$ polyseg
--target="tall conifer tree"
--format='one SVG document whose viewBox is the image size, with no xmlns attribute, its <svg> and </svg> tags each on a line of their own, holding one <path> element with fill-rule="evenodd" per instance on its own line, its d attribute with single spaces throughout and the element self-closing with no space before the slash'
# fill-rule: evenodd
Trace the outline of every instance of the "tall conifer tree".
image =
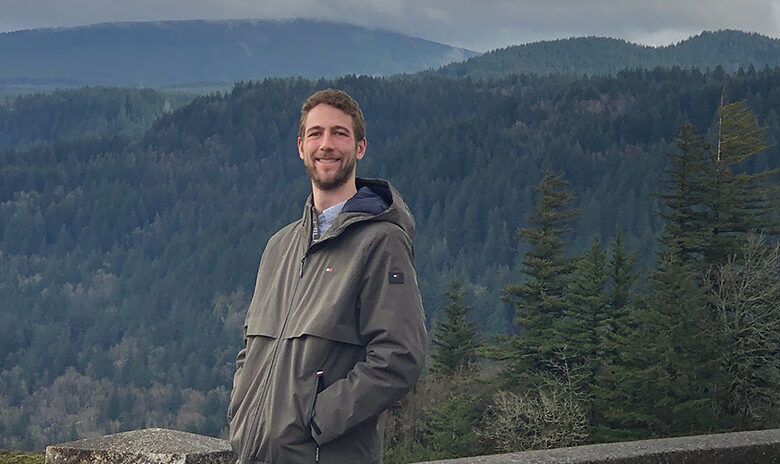
<svg viewBox="0 0 780 464">
<path fill-rule="evenodd" d="M 456 372 L 460 369 L 468 369 L 476 362 L 476 348 L 479 343 L 478 334 L 475 327 L 466 317 L 470 309 L 463 302 L 465 295 L 459 282 L 452 282 L 446 294 L 449 303 L 445 306 L 445 320 L 437 322 L 432 342 L 435 348 L 431 356 L 433 360 L 432 372 L 449 375 Z"/>
<path fill-rule="evenodd" d="M 735 168 L 745 169 L 744 162 L 769 148 L 766 138 L 768 128 L 759 126 L 756 116 L 744 101 L 722 104 L 718 111 L 718 118 L 716 146 L 710 157 L 704 191 L 704 201 L 708 214 L 709 235 L 704 252 L 707 265 L 725 264 L 729 256 L 736 255 L 744 241 L 747 233 L 757 231 L 773 234 L 780 232 L 780 224 L 773 213 L 777 211 L 780 189 L 773 181 L 772 177 L 778 169 L 762 171 L 755 173 L 735 172 Z"/>
<path fill-rule="evenodd" d="M 569 303 L 565 311 L 565 317 L 560 323 L 561 333 L 567 341 L 564 351 L 567 355 L 571 368 L 582 379 L 580 389 L 586 403 L 585 408 L 589 424 L 594 420 L 593 397 L 596 376 L 605 356 L 605 334 L 609 328 L 610 317 L 607 312 L 606 277 L 606 252 L 601 249 L 599 238 L 595 237 L 591 246 L 577 261 L 572 279 L 569 285 L 567 298 Z"/>
<path fill-rule="evenodd" d="M 521 376 L 544 369 L 566 343 L 562 338 L 559 325 L 564 316 L 567 305 L 566 291 L 573 268 L 573 260 L 564 254 L 570 224 L 580 213 L 571 207 L 573 196 L 567 188 L 568 184 L 560 173 L 547 171 L 535 189 L 539 195 L 531 216 L 527 219 L 531 226 L 518 229 L 517 238 L 531 246 L 524 256 L 521 271 L 525 276 L 523 283 L 506 285 L 504 299 L 515 307 L 514 323 L 518 326 L 520 334 L 511 338 L 508 345 L 510 364 L 504 374 L 509 383 L 517 383 Z"/>
<path fill-rule="evenodd" d="M 669 163 L 666 170 L 666 177 L 663 182 L 665 190 L 660 196 L 667 209 L 659 215 L 666 221 L 661 241 L 665 249 L 675 249 L 682 261 L 686 263 L 697 261 L 703 254 L 709 234 L 708 226 L 706 222 L 707 216 L 704 210 L 704 196 L 709 157 L 709 147 L 693 125 L 685 124 L 679 128 L 675 136 L 676 150 L 668 153 Z"/>
<path fill-rule="evenodd" d="M 590 387 L 592 392 L 591 429 L 591 439 L 598 442 L 604 442 L 637 437 L 642 435 L 624 430 L 625 409 L 631 410 L 632 402 L 627 400 L 635 394 L 626 388 L 626 379 L 630 378 L 634 366 L 630 364 L 627 352 L 641 347 L 631 346 L 637 340 L 633 338 L 636 325 L 631 319 L 634 302 L 634 287 L 637 277 L 635 270 L 637 255 L 625 251 L 621 229 L 617 229 L 616 234 L 610 245 L 610 256 L 606 265 L 607 287 L 605 306 L 606 317 L 602 332 L 602 344 L 598 367 L 595 371 L 593 383 Z"/>
<path fill-rule="evenodd" d="M 634 369 L 633 375 L 626 379 L 633 394 L 636 416 L 654 435 L 669 436 L 673 434 L 704 432 L 717 429 L 719 424 L 715 398 L 721 381 L 717 367 L 715 342 L 707 330 L 711 323 L 706 304 L 705 294 L 695 270 L 681 259 L 678 250 L 669 250 L 661 256 L 658 267 L 650 278 L 651 292 L 642 301 L 639 309 L 635 314 L 637 329 L 631 342 L 628 357 Z"/>
<path fill-rule="evenodd" d="M 627 313 L 628 309 L 632 302 L 632 290 L 637 278 L 635 271 L 635 267 L 638 259 L 636 254 L 627 252 L 624 247 L 624 242 L 622 230 L 617 229 L 614 239 L 610 244 L 610 258 L 607 264 L 607 273 L 610 287 L 607 298 L 607 303 L 613 318 L 613 323 L 618 319 L 624 317 Z M 616 327 L 612 326 L 613 332 Z"/>
<path fill-rule="evenodd" d="M 592 438 L 600 440 L 633 439 L 651 436 L 660 437 L 701 432 L 718 429 L 722 424 L 717 412 L 717 392 L 721 382 L 715 355 L 715 343 L 706 330 L 708 318 L 705 295 L 693 266 L 683 263 L 679 250 L 669 250 L 660 257 L 658 267 L 650 277 L 650 293 L 637 301 L 635 310 L 630 311 L 622 339 L 622 350 L 611 366 L 608 375 L 600 379 L 600 388 L 597 392 L 597 407 L 602 416 L 595 425 Z"/>
</svg>

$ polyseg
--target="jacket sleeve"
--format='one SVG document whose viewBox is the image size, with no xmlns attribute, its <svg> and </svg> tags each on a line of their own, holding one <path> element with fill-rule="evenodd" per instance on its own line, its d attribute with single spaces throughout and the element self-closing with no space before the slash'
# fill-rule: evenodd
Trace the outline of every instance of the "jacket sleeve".
<svg viewBox="0 0 780 464">
<path fill-rule="evenodd" d="M 380 236 L 367 257 L 362 283 L 358 294 L 359 328 L 360 336 L 366 348 L 365 360 L 357 363 L 345 378 L 337 380 L 317 395 L 311 429 L 312 438 L 320 445 L 329 442 L 365 420 L 379 414 L 401 398 L 415 383 L 424 365 L 426 342 L 425 319 L 414 266 L 411 239 L 399 228 L 393 228 L 390 233 Z"/>
<path fill-rule="evenodd" d="M 229 405 L 227 413 L 228 422 L 230 422 L 238 407 L 234 400 L 236 388 L 240 385 L 240 380 L 246 355 L 247 345 L 247 339 L 246 335 L 247 329 L 245 322 L 243 330 L 244 335 L 243 336 L 244 346 L 238 353 L 236 360 L 236 370 L 233 379 L 233 386 L 231 392 Z"/>
<path fill-rule="evenodd" d="M 241 385 L 241 378 L 245 361 L 247 349 L 247 335 L 249 312 L 249 307 L 245 316 L 243 327 L 243 346 L 238 353 L 236 359 L 236 370 L 234 374 L 233 381 L 227 413 L 228 423 L 232 420 L 233 416 L 240 405 L 235 400 L 236 390 Z M 265 256 L 265 252 L 261 257 L 256 278 L 253 299 L 256 297 L 261 280 L 263 277 L 263 263 Z"/>
</svg>

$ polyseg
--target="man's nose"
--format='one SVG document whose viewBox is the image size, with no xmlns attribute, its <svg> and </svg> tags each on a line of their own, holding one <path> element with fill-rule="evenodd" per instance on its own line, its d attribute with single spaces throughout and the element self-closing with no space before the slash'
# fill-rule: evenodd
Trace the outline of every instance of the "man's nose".
<svg viewBox="0 0 780 464">
<path fill-rule="evenodd" d="M 330 134 L 326 132 L 323 136 L 321 140 L 321 142 L 320 149 L 326 151 L 330 151 L 334 149 L 334 144 L 335 138 Z"/>
</svg>

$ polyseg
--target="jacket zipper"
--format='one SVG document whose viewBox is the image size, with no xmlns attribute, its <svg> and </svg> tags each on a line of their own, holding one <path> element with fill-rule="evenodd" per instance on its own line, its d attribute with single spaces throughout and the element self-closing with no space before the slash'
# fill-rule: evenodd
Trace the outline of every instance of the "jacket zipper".
<svg viewBox="0 0 780 464">
<path fill-rule="evenodd" d="M 324 370 L 318 370 L 315 375 L 315 380 L 314 393 L 310 408 L 307 416 L 309 421 L 308 425 L 310 429 L 314 428 L 317 433 L 321 433 L 321 432 L 314 421 L 314 412 L 316 404 L 317 394 L 319 393 L 324 373 Z M 315 444 L 315 464 L 319 463 L 320 449 L 318 444 Z"/>
</svg>

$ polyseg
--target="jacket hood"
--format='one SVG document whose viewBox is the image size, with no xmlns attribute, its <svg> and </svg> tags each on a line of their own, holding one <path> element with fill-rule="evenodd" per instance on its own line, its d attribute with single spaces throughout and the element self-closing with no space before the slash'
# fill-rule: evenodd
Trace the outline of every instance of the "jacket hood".
<svg viewBox="0 0 780 464">
<path fill-rule="evenodd" d="M 387 221 L 397 225 L 412 239 L 414 238 L 415 224 L 412 214 L 398 191 L 387 181 L 382 179 L 362 178 L 357 177 L 356 182 L 357 193 L 345 203 L 344 208 L 331 225 L 323 238 L 337 235 L 352 224 L 364 221 Z M 301 223 L 305 232 L 310 234 L 313 218 L 313 198 L 311 193 L 306 202 Z"/>
</svg>

